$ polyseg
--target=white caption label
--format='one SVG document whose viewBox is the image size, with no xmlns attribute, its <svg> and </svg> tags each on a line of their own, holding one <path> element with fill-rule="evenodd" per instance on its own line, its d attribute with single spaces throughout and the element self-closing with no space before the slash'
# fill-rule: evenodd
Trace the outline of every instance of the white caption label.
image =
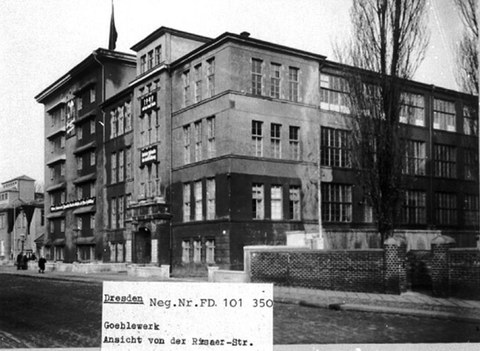
<svg viewBox="0 0 480 351">
<path fill-rule="evenodd" d="M 102 349 L 139 350 L 226 350 L 271 351 L 273 347 L 273 284 L 209 283 L 133 282 L 104 282 L 102 300 Z"/>
</svg>

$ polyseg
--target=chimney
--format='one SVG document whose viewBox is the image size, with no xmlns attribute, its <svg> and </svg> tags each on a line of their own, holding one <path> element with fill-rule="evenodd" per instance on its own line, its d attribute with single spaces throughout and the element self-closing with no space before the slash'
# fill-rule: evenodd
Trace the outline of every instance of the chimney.
<svg viewBox="0 0 480 351">
<path fill-rule="evenodd" d="M 244 31 L 240 33 L 240 36 L 246 38 L 248 38 L 250 35 L 250 33 L 246 31 Z"/>
</svg>

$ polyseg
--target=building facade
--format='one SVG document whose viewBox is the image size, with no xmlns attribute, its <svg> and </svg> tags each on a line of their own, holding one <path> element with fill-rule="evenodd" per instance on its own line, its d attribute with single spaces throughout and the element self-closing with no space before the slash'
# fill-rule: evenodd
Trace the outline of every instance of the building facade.
<svg viewBox="0 0 480 351">
<path fill-rule="evenodd" d="M 30 258 L 34 253 L 37 257 L 43 254 L 41 246 L 36 246 L 36 241 L 44 235 L 45 223 L 43 193 L 35 192 L 35 180 L 27 176 L 23 175 L 2 183 L 0 191 L 0 261 L 10 261 L 15 260 L 18 254 L 22 252 Z"/>
<path fill-rule="evenodd" d="M 102 261 L 104 254 L 104 218 L 102 210 L 105 206 L 104 201 L 104 165 L 105 161 L 104 150 L 104 116 L 99 107 L 101 103 L 121 90 L 132 80 L 135 74 L 135 59 L 130 55 L 102 49 L 98 49 L 35 97 L 45 108 L 45 186 L 46 190 L 45 203 L 45 212 L 47 220 L 47 228 L 44 243 L 49 258 L 57 261 L 72 262 L 76 261 L 81 262 Z"/>
<path fill-rule="evenodd" d="M 136 53 L 136 73 L 119 93 L 108 98 L 101 107 L 105 117 L 104 160 L 96 168 L 96 186 L 102 188 L 102 217 L 96 207 L 95 231 L 103 234 L 103 260 L 107 262 L 126 262 L 157 265 L 170 263 L 175 274 L 205 274 L 207 266 L 213 265 L 232 269 L 243 269 L 243 246 L 257 244 L 275 245 L 285 244 L 287 231 L 318 232 L 318 219 L 321 214 L 327 248 L 351 248 L 376 247 L 380 245 L 371 208 L 366 200 L 351 161 L 349 114 L 346 75 L 353 68 L 329 61 L 324 56 L 252 38 L 246 32 L 239 34 L 225 33 L 214 39 L 163 27 L 131 47 Z M 475 246 L 475 236 L 478 231 L 478 97 L 408 80 L 404 85 L 401 124 L 409 131 L 404 171 L 408 186 L 403 196 L 398 232 L 406 237 L 411 248 L 427 248 L 432 236 L 441 232 L 454 236 L 460 246 Z M 100 146 L 98 138 L 94 145 L 90 141 L 75 149 L 78 156 Z M 47 165 L 69 162 L 69 155 L 48 158 Z M 65 181 L 52 182 L 47 192 L 54 197 Z M 93 168 L 79 177 L 82 184 L 93 179 Z M 49 211 L 53 222 L 64 215 Z M 56 130 L 47 132 L 47 140 L 55 137 Z M 56 105 L 51 101 L 47 113 Z"/>
</svg>

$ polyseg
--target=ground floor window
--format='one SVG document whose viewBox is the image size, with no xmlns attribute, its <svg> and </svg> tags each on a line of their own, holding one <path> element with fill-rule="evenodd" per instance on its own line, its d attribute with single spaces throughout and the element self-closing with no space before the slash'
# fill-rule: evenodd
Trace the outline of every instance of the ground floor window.
<svg viewBox="0 0 480 351">
<path fill-rule="evenodd" d="M 119 243 L 115 243 L 111 242 L 109 243 L 110 249 L 110 262 L 125 262 L 125 253 L 124 255 L 125 249 L 125 245 L 123 242 Z"/>
<path fill-rule="evenodd" d="M 55 261 L 63 261 L 64 259 L 64 246 L 55 246 L 54 249 L 54 257 Z"/>
<path fill-rule="evenodd" d="M 199 239 L 195 238 L 194 240 L 188 239 L 182 240 L 182 264 L 188 264 L 192 262 L 198 264 L 202 263 L 213 264 L 215 263 L 215 238 Z"/>
<path fill-rule="evenodd" d="M 0 243 L 0 256 L 5 256 L 5 245 L 4 240 L 1 240 Z"/>
<path fill-rule="evenodd" d="M 201 263 L 201 256 L 202 244 L 201 240 L 194 240 L 193 244 L 194 248 L 193 253 L 193 262 L 196 263 Z"/>
<path fill-rule="evenodd" d="M 77 260 L 81 262 L 93 260 L 94 256 L 94 250 L 95 246 L 93 245 L 78 245 L 77 248 Z"/>
<path fill-rule="evenodd" d="M 213 239 L 208 239 L 210 240 L 206 240 L 206 263 L 211 264 L 215 263 L 215 240 Z"/>
<path fill-rule="evenodd" d="M 190 240 L 183 240 L 182 243 L 182 263 L 190 263 Z"/>
<path fill-rule="evenodd" d="M 331 184 L 323 183 L 321 191 L 322 199 L 322 220 L 326 222 L 352 222 L 352 185 L 336 184 Z"/>
</svg>

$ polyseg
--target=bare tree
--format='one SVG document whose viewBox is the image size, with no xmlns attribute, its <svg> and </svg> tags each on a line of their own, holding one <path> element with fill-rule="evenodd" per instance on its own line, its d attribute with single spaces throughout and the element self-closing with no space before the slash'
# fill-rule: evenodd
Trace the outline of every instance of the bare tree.
<svg viewBox="0 0 480 351">
<path fill-rule="evenodd" d="M 462 90 L 467 93 L 478 95 L 479 91 L 478 68 L 478 49 L 479 39 L 478 16 L 478 0 L 454 0 L 454 4 L 457 9 L 464 26 L 462 37 L 456 46 L 456 58 L 458 70 L 456 72 L 456 79 Z"/>
<path fill-rule="evenodd" d="M 426 0 L 353 0 L 351 15 L 353 30 L 352 40 L 340 50 L 336 49 L 337 59 L 360 69 L 352 69 L 347 75 L 350 92 L 352 141 L 352 157 L 353 165 L 359 172 L 359 180 L 363 186 L 366 199 L 372 207 L 378 230 L 383 240 L 392 234 L 397 222 L 397 215 L 399 211 L 403 182 L 402 167 L 405 157 L 406 128 L 399 123 L 405 80 L 411 78 L 423 59 L 429 39 L 426 23 Z"/>
<path fill-rule="evenodd" d="M 43 193 L 44 191 L 44 185 L 42 181 L 35 181 L 34 188 L 36 193 Z"/>
</svg>

